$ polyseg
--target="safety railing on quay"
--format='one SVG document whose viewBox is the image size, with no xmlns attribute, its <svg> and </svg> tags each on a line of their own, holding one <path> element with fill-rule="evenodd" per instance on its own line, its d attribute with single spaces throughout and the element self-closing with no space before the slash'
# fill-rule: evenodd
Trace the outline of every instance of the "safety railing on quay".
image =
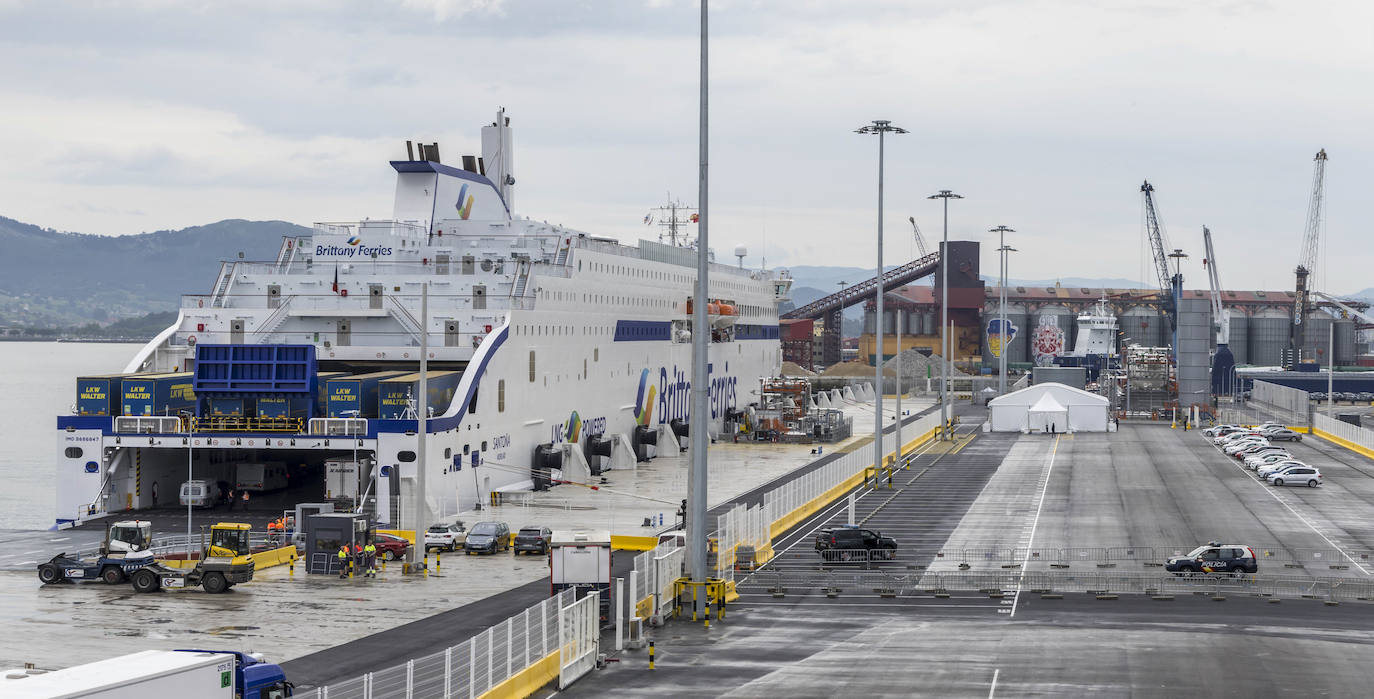
<svg viewBox="0 0 1374 699">
<path fill-rule="evenodd" d="M 1339 420 L 1333 419 L 1320 413 L 1314 413 L 1312 425 L 1314 428 L 1374 453 L 1374 431 Z"/>
<path fill-rule="evenodd" d="M 1374 602 L 1374 579 L 1215 574 L 1177 575 L 1166 573 L 1115 573 L 1055 571 L 962 571 L 946 572 L 878 570 L 825 568 L 820 570 L 770 569 L 760 571 L 737 583 L 747 593 L 761 594 L 766 592 L 776 596 L 822 594 L 829 595 L 894 597 L 936 595 L 950 592 L 1004 594 L 1013 592 L 1166 595 L 1189 594 L 1213 594 L 1264 597 L 1283 599 L 1312 599 L 1341 602 Z"/>
<path fill-rule="evenodd" d="M 578 601 L 574 590 L 564 590 L 557 595 L 541 602 L 461 643 L 399 665 L 328 685 L 299 691 L 294 696 L 298 699 L 394 699 L 418 697 L 473 698 L 484 695 L 508 680 L 543 663 L 549 663 L 550 673 L 559 678 L 559 687 L 563 688 L 594 667 L 599 648 L 597 623 L 598 596 L 594 591 Z"/>
</svg>

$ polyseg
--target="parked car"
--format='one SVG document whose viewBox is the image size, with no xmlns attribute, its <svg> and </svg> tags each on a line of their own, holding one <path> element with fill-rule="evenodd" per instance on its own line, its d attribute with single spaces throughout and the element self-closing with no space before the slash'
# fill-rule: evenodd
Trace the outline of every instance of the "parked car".
<svg viewBox="0 0 1374 699">
<path fill-rule="evenodd" d="M 514 539 L 514 554 L 518 556 L 521 552 L 530 553 L 537 553 L 545 556 L 549 553 L 552 530 L 548 527 L 534 526 L 536 527 L 522 527 L 517 533 Z"/>
<path fill-rule="evenodd" d="M 1374 392 L 1360 392 L 1357 397 L 1359 402 L 1374 402 Z"/>
<path fill-rule="evenodd" d="M 1261 456 L 1267 454 L 1279 453 L 1288 454 L 1287 450 L 1275 445 L 1266 444 L 1266 445 L 1250 448 L 1235 454 L 1235 458 L 1242 460 L 1254 456 Z"/>
<path fill-rule="evenodd" d="M 1251 470 L 1255 470 L 1262 466 L 1272 464 L 1281 461 L 1290 461 L 1294 460 L 1291 454 L 1285 451 L 1279 451 L 1262 454 L 1245 458 L 1244 464 Z"/>
<path fill-rule="evenodd" d="M 486 521 L 475 524 L 467 535 L 464 545 L 465 552 L 469 555 L 476 553 L 489 553 L 493 554 L 510 549 L 510 530 L 507 523 L 496 521 Z"/>
<path fill-rule="evenodd" d="M 380 557 L 389 561 L 399 560 L 405 557 L 411 545 L 407 539 L 389 534 L 376 533 L 374 543 Z"/>
<path fill-rule="evenodd" d="M 1249 546 L 1232 544 L 1227 545 L 1209 541 L 1209 544 L 1198 547 L 1186 555 L 1168 559 L 1165 565 L 1165 569 L 1178 575 L 1193 573 L 1220 573 L 1225 572 L 1235 574 L 1257 572 L 1257 558 Z"/>
<path fill-rule="evenodd" d="M 437 524 L 428 528 L 425 534 L 424 543 L 426 551 L 433 550 L 439 550 L 454 551 L 464 544 L 465 531 L 464 524 L 460 521 L 448 524 Z"/>
<path fill-rule="evenodd" d="M 1307 467 L 1308 465 L 1299 461 L 1293 460 L 1283 461 L 1256 469 L 1257 474 L 1260 478 L 1267 479 L 1272 475 L 1285 471 L 1292 468 Z"/>
<path fill-rule="evenodd" d="M 889 560 L 895 558 L 898 545 L 895 539 L 883 536 L 875 530 L 847 526 L 821 530 L 816 534 L 815 547 L 825 561 L 844 561 Z"/>
<path fill-rule="evenodd" d="M 1240 428 L 1234 425 L 1226 424 L 1218 425 L 1203 430 L 1203 434 L 1211 439 L 1233 431 L 1239 430 Z"/>
<path fill-rule="evenodd" d="M 1293 430 L 1285 428 L 1281 428 L 1274 431 L 1268 435 L 1269 440 L 1288 441 L 1301 441 L 1303 435 Z"/>
<path fill-rule="evenodd" d="M 1322 483 L 1322 476 L 1316 468 L 1309 466 L 1297 466 L 1269 475 L 1267 479 L 1271 485 L 1277 486 L 1292 485 L 1290 486 L 1304 485 L 1314 488 Z"/>
<path fill-rule="evenodd" d="M 1244 450 L 1258 446 L 1269 446 L 1269 441 L 1261 438 L 1246 440 L 1239 440 L 1222 448 L 1227 455 L 1234 455 Z"/>
<path fill-rule="evenodd" d="M 1220 446 L 1228 445 L 1242 439 L 1259 437 L 1263 437 L 1259 432 L 1251 430 L 1246 430 L 1228 433 L 1215 439 L 1214 443 Z"/>
</svg>

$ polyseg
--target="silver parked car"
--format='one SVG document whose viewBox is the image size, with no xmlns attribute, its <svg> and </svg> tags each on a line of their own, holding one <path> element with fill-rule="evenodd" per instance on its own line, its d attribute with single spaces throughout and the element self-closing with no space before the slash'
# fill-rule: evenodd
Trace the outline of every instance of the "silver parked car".
<svg viewBox="0 0 1374 699">
<path fill-rule="evenodd" d="M 1316 468 L 1309 466 L 1297 466 L 1269 475 L 1267 479 L 1270 484 L 1276 486 L 1290 485 L 1294 486 L 1303 485 L 1314 488 L 1322 483 L 1322 476 Z"/>
<path fill-rule="evenodd" d="M 1302 435 L 1295 431 L 1285 428 L 1281 428 L 1271 431 L 1266 435 L 1268 439 L 1280 441 L 1301 441 Z"/>
</svg>

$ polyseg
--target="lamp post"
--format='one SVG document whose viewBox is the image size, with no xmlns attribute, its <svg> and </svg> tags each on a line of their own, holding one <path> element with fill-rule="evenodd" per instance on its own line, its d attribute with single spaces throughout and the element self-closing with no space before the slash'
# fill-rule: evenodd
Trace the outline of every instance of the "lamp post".
<svg viewBox="0 0 1374 699">
<path fill-rule="evenodd" d="M 883 415 L 882 411 L 883 395 L 883 298 L 885 291 L 883 280 L 883 216 L 884 194 L 884 151 L 885 137 L 886 133 L 905 134 L 906 130 L 893 125 L 887 120 L 874 120 L 873 123 L 856 129 L 856 133 L 867 135 L 875 134 L 879 136 L 878 190 L 877 247 L 877 283 L 875 291 L 875 366 L 875 468 L 881 468 L 884 454 L 882 445 Z"/>
<path fill-rule="evenodd" d="M 1006 300 L 1007 269 L 1008 253 L 1015 250 L 1005 244 L 1005 232 L 1016 232 L 1002 224 L 988 231 L 999 233 L 1000 268 L 999 277 L 999 333 L 1001 337 L 1001 347 L 999 353 L 999 375 L 998 392 L 1000 396 L 1006 393 L 1007 365 L 1007 350 L 1006 341 L 1007 337 Z"/>
<path fill-rule="evenodd" d="M 962 199 L 963 197 L 948 190 L 940 190 L 937 194 L 929 196 L 928 199 L 943 199 L 943 234 L 940 255 L 941 279 L 941 305 L 942 309 L 941 322 L 942 345 L 941 386 L 940 392 L 942 427 L 940 433 L 942 439 L 949 438 L 944 428 L 948 423 L 948 369 L 950 360 L 949 353 L 949 339 L 947 335 L 948 321 L 948 269 L 947 258 L 948 236 L 948 203 L 950 199 Z"/>
<path fill-rule="evenodd" d="M 191 411 L 181 410 L 178 414 L 185 419 L 187 435 L 186 440 L 188 450 L 187 473 L 188 486 L 193 479 L 193 437 L 194 415 Z M 186 557 L 189 562 L 190 554 L 192 538 L 193 520 L 192 498 L 188 494 L 187 501 L 187 526 Z M 206 490 L 206 497 L 209 498 L 209 487 L 207 483 Z"/>
</svg>

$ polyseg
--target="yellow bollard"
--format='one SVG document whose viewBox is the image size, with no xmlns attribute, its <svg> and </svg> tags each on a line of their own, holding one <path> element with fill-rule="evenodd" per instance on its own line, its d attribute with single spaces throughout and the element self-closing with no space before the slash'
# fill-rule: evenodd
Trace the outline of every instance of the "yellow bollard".
<svg viewBox="0 0 1374 699">
<path fill-rule="evenodd" d="M 654 671 L 655 655 L 655 643 L 652 639 L 649 642 L 649 649 L 648 653 L 649 663 L 649 669 Z"/>
<path fill-rule="evenodd" d="M 436 551 L 436 574 L 441 574 L 441 551 Z"/>
<path fill-rule="evenodd" d="M 705 605 L 704 624 L 704 628 L 709 631 L 710 628 L 711 606 L 711 596 L 708 591 Z"/>
<path fill-rule="evenodd" d="M 289 576 L 294 576 L 294 562 L 296 558 L 294 555 L 289 559 Z"/>
<path fill-rule="evenodd" d="M 354 567 L 352 558 L 350 557 L 348 560 L 348 579 L 352 580 L 354 577 Z"/>
</svg>

